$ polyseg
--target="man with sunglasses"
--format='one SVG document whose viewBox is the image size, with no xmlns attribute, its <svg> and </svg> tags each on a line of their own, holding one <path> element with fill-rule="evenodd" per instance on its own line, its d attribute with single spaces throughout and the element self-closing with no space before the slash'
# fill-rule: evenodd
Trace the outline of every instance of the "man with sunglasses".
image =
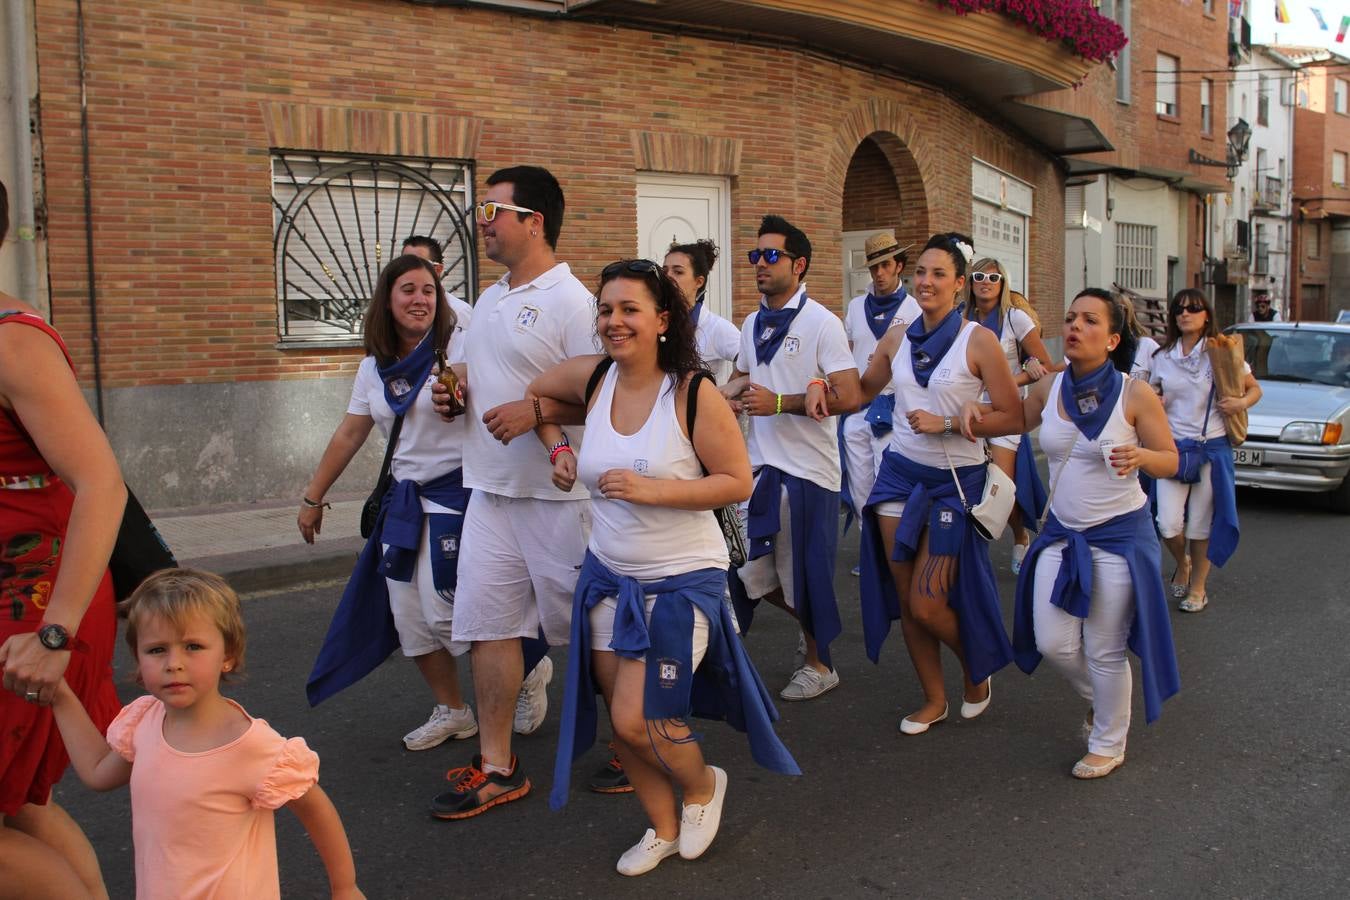
<svg viewBox="0 0 1350 900">
<path fill-rule="evenodd" d="M 572 594 L 590 532 L 589 498 L 580 483 L 567 493 L 554 486 L 535 440 L 515 440 L 545 421 L 558 424 L 579 420 L 579 410 L 546 400 L 522 400 L 532 379 L 571 356 L 595 353 L 594 297 L 554 254 L 564 214 L 564 196 L 556 179 L 544 168 L 519 166 L 493 172 L 475 214 L 486 255 L 508 271 L 480 296 L 466 336 L 465 397 L 470 424 L 464 447 L 464 485 L 473 489 L 461 535 L 453 640 L 470 642 L 482 751 L 464 768 L 450 770 L 451 789 L 433 799 L 432 814 L 443 819 L 463 819 L 526 795 L 532 787 L 511 749 L 512 729 L 525 734 L 537 728 L 547 708 L 545 690 L 553 665 L 530 646 L 541 631 L 549 644 L 562 645 L 569 641 Z M 432 388 L 439 413 L 448 414 L 448 392 L 439 384 Z"/>
<path fill-rule="evenodd" d="M 811 244 L 803 232 L 778 215 L 762 219 L 756 248 L 748 253 L 762 297 L 758 310 L 745 319 L 735 374 L 723 391 L 736 409 L 750 415 L 749 451 L 757 482 L 749 506 L 749 560 L 731 581 L 742 625 L 748 629 L 753 605 L 763 599 L 797 617 L 803 631 L 796 669 L 780 696 L 791 701 L 815 698 L 839 685 L 839 677 L 830 664 L 829 644 L 841 631 L 833 585 L 841 478 L 835 416 L 858 410 L 861 383 L 840 319 L 807 295 L 803 281 L 810 264 Z"/>
</svg>

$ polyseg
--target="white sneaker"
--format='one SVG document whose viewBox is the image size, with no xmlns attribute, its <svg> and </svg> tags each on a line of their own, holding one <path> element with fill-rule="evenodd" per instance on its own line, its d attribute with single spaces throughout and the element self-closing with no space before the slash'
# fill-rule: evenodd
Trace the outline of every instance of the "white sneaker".
<svg viewBox="0 0 1350 900">
<path fill-rule="evenodd" d="M 655 868 L 662 860 L 679 852 L 679 841 L 666 841 L 657 837 L 654 829 L 649 828 L 639 842 L 623 853 L 616 866 L 618 872 L 623 875 L 634 876 L 645 874 Z"/>
<path fill-rule="evenodd" d="M 840 680 L 837 671 L 831 670 L 826 673 L 821 673 L 811 665 L 803 665 L 795 671 L 789 683 L 780 693 L 782 700 L 797 701 L 813 699 L 837 687 Z"/>
<path fill-rule="evenodd" d="M 682 858 L 689 860 L 696 859 L 706 851 L 716 836 L 720 823 L 727 784 L 727 773 L 719 767 L 711 766 L 715 783 L 713 797 L 705 804 L 683 804 L 681 828 L 678 840 L 679 852 Z"/>
<path fill-rule="evenodd" d="M 548 703 L 546 689 L 551 679 L 554 668 L 552 660 L 545 655 L 524 680 L 518 696 L 513 723 L 513 732 L 523 735 L 531 734 L 541 725 L 547 713 Z"/>
<path fill-rule="evenodd" d="M 449 739 L 465 739 L 478 734 L 478 727 L 473 710 L 467 706 L 457 709 L 452 709 L 444 705 L 437 705 L 425 724 L 406 735 L 403 739 L 406 750 L 417 751 L 434 748 Z"/>
<path fill-rule="evenodd" d="M 799 632 L 799 641 L 795 650 L 793 666 L 795 672 L 806 664 L 807 652 L 807 644 L 804 632 Z"/>
</svg>

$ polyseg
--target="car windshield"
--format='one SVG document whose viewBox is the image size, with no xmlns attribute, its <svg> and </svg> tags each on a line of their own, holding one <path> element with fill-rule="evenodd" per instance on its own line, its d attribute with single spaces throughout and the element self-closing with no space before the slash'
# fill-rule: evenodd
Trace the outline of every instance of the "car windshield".
<svg viewBox="0 0 1350 900">
<path fill-rule="evenodd" d="M 1350 388 L 1350 332 L 1310 329 L 1276 329 L 1244 328 L 1240 332 L 1244 340 L 1245 356 L 1256 378 L 1262 380 L 1316 383 Z"/>
</svg>

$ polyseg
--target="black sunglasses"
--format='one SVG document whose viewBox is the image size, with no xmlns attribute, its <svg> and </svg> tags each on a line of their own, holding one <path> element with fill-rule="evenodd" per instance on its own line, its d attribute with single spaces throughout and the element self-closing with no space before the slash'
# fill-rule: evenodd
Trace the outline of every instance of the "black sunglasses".
<svg viewBox="0 0 1350 900">
<path fill-rule="evenodd" d="M 647 259 L 632 259 L 628 260 L 619 260 L 608 265 L 601 271 L 601 280 L 609 280 L 625 272 L 643 275 L 655 274 L 659 277 L 663 271 L 655 262 Z"/>
<path fill-rule="evenodd" d="M 771 248 L 762 249 L 756 248 L 747 253 L 749 261 L 752 265 L 756 265 L 760 262 L 761 258 L 771 265 L 776 264 L 781 257 L 785 256 L 794 261 L 801 256 L 785 249 Z"/>
<path fill-rule="evenodd" d="M 1204 304 L 1196 302 L 1192 302 L 1187 304 L 1178 304 L 1173 307 L 1173 314 L 1178 315 L 1183 312 L 1189 312 L 1193 314 L 1198 314 L 1207 311 Z"/>
</svg>

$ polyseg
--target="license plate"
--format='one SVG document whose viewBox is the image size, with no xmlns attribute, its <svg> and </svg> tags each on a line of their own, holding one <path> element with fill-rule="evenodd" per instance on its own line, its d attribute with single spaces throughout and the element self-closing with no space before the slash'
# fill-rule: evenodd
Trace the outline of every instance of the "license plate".
<svg viewBox="0 0 1350 900">
<path fill-rule="evenodd" d="M 1255 449 L 1236 448 L 1232 450 L 1235 465 L 1257 466 L 1261 466 L 1263 462 L 1263 451 Z"/>
</svg>

